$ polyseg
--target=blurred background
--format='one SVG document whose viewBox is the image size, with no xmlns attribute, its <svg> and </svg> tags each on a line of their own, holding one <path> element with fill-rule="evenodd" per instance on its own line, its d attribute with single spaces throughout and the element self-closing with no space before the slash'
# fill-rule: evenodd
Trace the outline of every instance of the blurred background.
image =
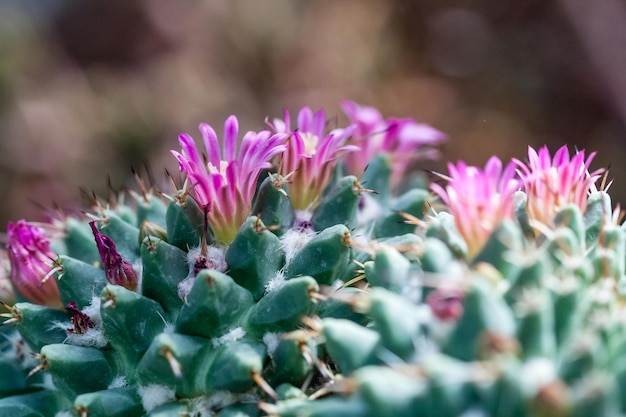
<svg viewBox="0 0 626 417">
<path fill-rule="evenodd" d="M 160 182 L 166 168 L 175 174 L 177 167 L 168 150 L 177 147 L 177 134 L 184 131 L 198 137 L 197 124 L 208 121 L 220 132 L 225 117 L 236 112 L 243 130 L 262 130 L 264 118 L 281 116 L 283 107 L 295 112 L 303 105 L 324 109 L 339 125 L 347 122 L 338 105 L 343 98 L 378 107 L 385 116 L 413 117 L 448 133 L 441 161 L 428 164 L 427 168 L 445 170 L 444 161 L 462 159 L 482 166 L 490 155 L 525 158 L 528 145 L 538 147 L 547 144 L 553 152 L 562 144 L 598 152 L 593 168 L 611 164 L 614 200 L 626 201 L 626 33 L 626 3 L 622 0 L 411 1 L 373 0 L 191 0 L 174 2 L 170 0 L 0 0 L 0 231 L 9 219 L 41 219 L 44 214 L 39 205 L 72 208 L 81 206 L 80 188 L 107 196 L 107 176 L 116 190 L 128 185 L 132 166 L 141 172 L 147 164 Z"/>
</svg>

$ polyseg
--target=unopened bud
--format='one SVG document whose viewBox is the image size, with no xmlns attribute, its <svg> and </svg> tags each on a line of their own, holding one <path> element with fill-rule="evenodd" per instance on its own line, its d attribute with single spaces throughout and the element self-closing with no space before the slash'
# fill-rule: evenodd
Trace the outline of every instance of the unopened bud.
<svg viewBox="0 0 626 417">
<path fill-rule="evenodd" d="M 100 256 L 105 274 L 108 281 L 112 284 L 122 286 L 132 291 L 136 290 L 138 283 L 138 279 L 137 274 L 130 262 L 124 259 L 118 252 L 115 244 L 111 238 L 102 234 L 95 224 L 95 220 L 89 223 L 92 230 Z"/>
</svg>

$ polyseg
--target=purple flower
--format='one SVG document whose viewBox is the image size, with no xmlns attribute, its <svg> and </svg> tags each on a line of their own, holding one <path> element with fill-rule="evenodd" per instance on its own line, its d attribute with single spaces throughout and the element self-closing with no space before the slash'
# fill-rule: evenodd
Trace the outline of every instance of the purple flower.
<svg viewBox="0 0 626 417">
<path fill-rule="evenodd" d="M 457 229 L 468 245 L 468 254 L 471 259 L 480 251 L 495 228 L 499 226 L 504 219 L 514 219 L 513 193 L 519 189 L 519 182 L 515 177 L 515 166 L 512 162 L 503 168 L 501 160 L 494 156 L 489 159 L 484 169 L 467 165 L 462 161 L 455 164 L 448 163 L 449 177 L 445 177 L 448 182 L 445 188 L 438 184 L 432 183 L 431 188 L 441 199 L 454 217 Z"/>
<path fill-rule="evenodd" d="M 530 219 L 546 224 L 550 224 L 560 208 L 572 203 L 576 205 L 584 212 L 587 205 L 588 194 L 596 181 L 605 170 L 599 169 L 590 173 L 588 172 L 590 164 L 596 153 L 591 153 L 586 159 L 584 150 L 570 156 L 567 146 L 561 146 L 552 158 L 549 151 L 545 145 L 537 152 L 532 147 L 528 147 L 528 165 L 514 158 L 514 162 L 519 168 L 519 174 L 522 180 L 527 197 L 527 209 Z"/>
<path fill-rule="evenodd" d="M 322 109 L 314 114 L 309 107 L 303 107 L 298 113 L 296 127 L 292 129 L 288 110 L 284 112 L 284 120 L 276 119 L 270 125 L 275 132 L 289 135 L 287 151 L 283 155 L 281 166 L 281 174 L 289 178 L 289 196 L 294 208 L 298 210 L 307 210 L 322 194 L 331 179 L 333 169 L 339 157 L 359 149 L 352 145 L 346 145 L 346 142 L 357 126 L 352 125 L 344 129 L 336 129 L 326 134 L 326 118 Z"/>
<path fill-rule="evenodd" d="M 138 280 L 137 274 L 130 262 L 124 259 L 117 251 L 116 246 L 112 239 L 102 234 L 97 227 L 95 220 L 88 223 L 92 230 L 102 263 L 103 268 L 107 279 L 109 283 L 122 286 L 132 291 L 137 290 Z"/>
<path fill-rule="evenodd" d="M 193 187 L 193 194 L 200 205 L 208 208 L 208 219 L 218 240 L 224 243 L 231 243 L 239 228 L 245 221 L 249 215 L 258 177 L 262 170 L 271 167 L 270 159 L 285 151 L 285 135 L 271 135 L 270 131 L 248 132 L 244 136 L 238 153 L 237 146 L 239 130 L 238 121 L 235 116 L 230 116 L 224 124 L 223 151 L 220 152 L 217 136 L 213 128 L 206 124 L 201 124 L 199 128 L 203 138 L 206 155 L 202 158 L 193 138 L 186 134 L 179 135 L 179 142 L 181 146 L 181 152 L 171 151 L 179 163 L 180 168 L 187 176 Z"/>
<path fill-rule="evenodd" d="M 28 223 L 24 220 L 20 220 L 16 223 L 9 222 L 7 231 L 8 239 L 8 251 L 11 267 L 10 277 L 14 287 L 22 296 L 34 303 L 55 308 L 63 307 L 55 280 L 49 279 L 54 272 L 53 259 L 57 257 L 50 247 L 50 240 L 45 234 L 42 228 Z"/>
<path fill-rule="evenodd" d="M 387 154 L 391 159 L 392 172 L 391 177 L 391 186 L 395 187 L 402 179 L 411 162 L 420 159 L 431 159 L 438 156 L 438 151 L 433 147 L 445 139 L 445 134 L 425 124 L 418 123 L 414 120 L 409 118 L 400 119 L 394 118 L 384 119 L 379 111 L 372 107 L 362 106 L 354 102 L 345 100 L 342 104 L 343 111 L 357 128 L 352 136 L 351 143 L 359 146 L 360 151 L 346 155 L 345 162 L 348 172 L 354 175 L 361 175 L 365 168 L 372 158 L 379 154 Z"/>
</svg>

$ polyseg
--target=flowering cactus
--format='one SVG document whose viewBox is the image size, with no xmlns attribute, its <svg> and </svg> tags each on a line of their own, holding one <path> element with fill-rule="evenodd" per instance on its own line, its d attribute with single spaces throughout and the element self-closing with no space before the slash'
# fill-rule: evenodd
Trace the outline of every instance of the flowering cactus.
<svg viewBox="0 0 626 417">
<path fill-rule="evenodd" d="M 187 180 L 180 190 L 162 199 L 140 183 L 133 204 L 95 202 L 84 218 L 69 216 L 44 227 L 21 221 L 9 224 L 6 258 L 10 270 L 0 269 L 0 280 L 10 277 L 15 294 L 3 292 L 0 362 L 0 416 L 153 416 L 444 416 L 561 417 L 626 415 L 626 342 L 624 300 L 626 252 L 625 234 L 607 193 L 593 184 L 602 171 L 589 171 L 592 157 L 562 148 L 552 157 L 546 148 L 530 150 L 528 163 L 490 158 L 483 169 L 460 161 L 434 177 L 428 189 L 413 188 L 397 195 L 398 177 L 410 175 L 406 162 L 434 156 L 432 146 L 444 137 L 439 131 L 406 119 L 382 119 L 378 110 L 345 102 L 351 125 L 327 133 L 324 113 L 302 108 L 293 130 L 288 115 L 270 124 L 274 132 L 246 133 L 237 153 L 238 125 L 234 116 L 226 120 L 222 153 L 214 129 L 201 124 L 205 156 L 188 135 L 180 135 L 181 150 L 172 152 Z M 377 211 L 368 206 L 371 192 L 376 192 Z"/>
</svg>

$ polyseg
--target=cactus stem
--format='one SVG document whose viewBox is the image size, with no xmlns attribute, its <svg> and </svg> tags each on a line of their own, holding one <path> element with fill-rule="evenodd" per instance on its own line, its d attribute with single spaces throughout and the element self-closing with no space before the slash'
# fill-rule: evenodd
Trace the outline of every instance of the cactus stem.
<svg viewBox="0 0 626 417">
<path fill-rule="evenodd" d="M 253 380 L 265 393 L 273 399 L 277 401 L 279 399 L 278 395 L 274 389 L 270 385 L 259 373 L 253 370 L 251 374 Z"/>
<path fill-rule="evenodd" d="M 173 373 L 176 378 L 181 379 L 182 377 L 182 366 L 175 357 L 171 350 L 166 347 L 160 352 L 165 358 L 168 362 Z"/>
</svg>

